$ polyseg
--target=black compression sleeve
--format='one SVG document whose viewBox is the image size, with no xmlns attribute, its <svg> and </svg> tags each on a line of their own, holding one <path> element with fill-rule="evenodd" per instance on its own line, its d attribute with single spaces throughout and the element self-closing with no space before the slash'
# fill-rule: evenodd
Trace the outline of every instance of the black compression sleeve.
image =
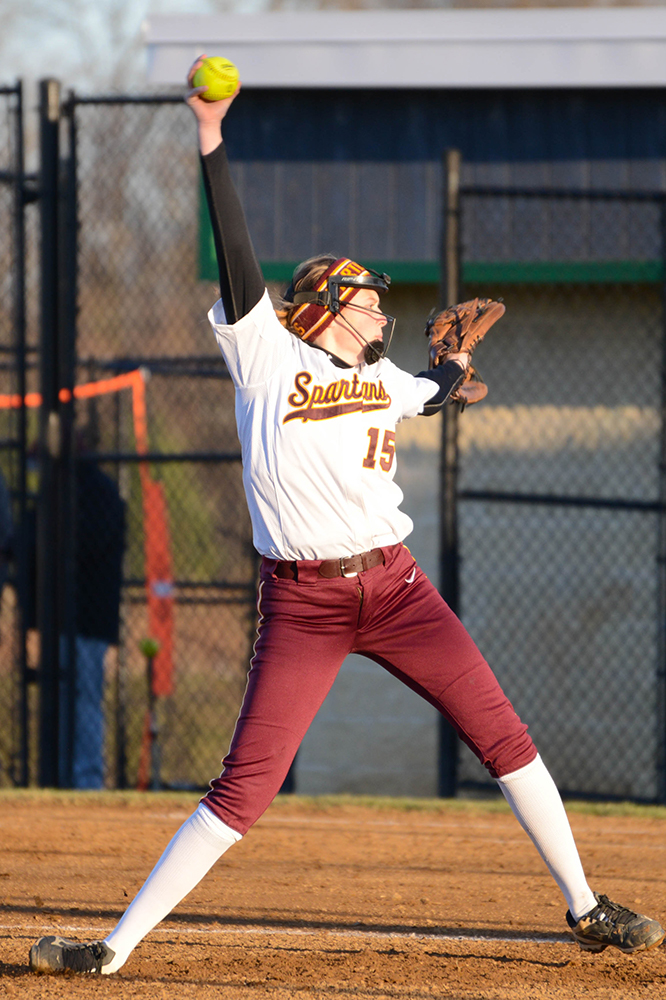
<svg viewBox="0 0 666 1000">
<path fill-rule="evenodd" d="M 231 178 L 225 147 L 223 143 L 212 152 L 201 158 L 204 185 L 213 232 L 219 271 L 220 294 L 228 324 L 235 323 L 248 313 L 261 299 L 265 290 L 265 282 L 255 255 L 242 208 Z"/>
<path fill-rule="evenodd" d="M 449 399 L 451 395 L 462 383 L 465 377 L 465 371 L 454 361 L 449 361 L 430 370 L 420 372 L 416 377 L 423 378 L 429 378 L 439 385 L 439 390 L 424 404 L 423 415 L 430 416 L 438 412 Z"/>
</svg>

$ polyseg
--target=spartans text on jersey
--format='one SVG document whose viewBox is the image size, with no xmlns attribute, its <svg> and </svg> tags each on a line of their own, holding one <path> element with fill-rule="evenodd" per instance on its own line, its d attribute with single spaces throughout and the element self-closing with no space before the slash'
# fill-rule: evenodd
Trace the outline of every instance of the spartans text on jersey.
<svg viewBox="0 0 666 1000">
<path fill-rule="evenodd" d="M 283 417 L 283 424 L 296 418 L 303 421 L 328 419 L 350 413 L 387 409 L 391 404 L 391 398 L 387 393 L 381 380 L 375 381 L 361 381 L 356 371 L 350 379 L 340 379 L 327 385 L 316 384 L 310 388 L 312 374 L 306 371 L 301 371 L 295 376 L 294 385 L 295 391 L 288 396 L 288 404 L 294 408 Z"/>
</svg>

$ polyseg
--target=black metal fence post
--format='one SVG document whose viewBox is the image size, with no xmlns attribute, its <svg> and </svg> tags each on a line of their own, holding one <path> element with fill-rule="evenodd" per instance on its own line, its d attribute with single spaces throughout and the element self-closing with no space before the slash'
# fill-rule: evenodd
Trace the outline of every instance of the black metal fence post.
<svg viewBox="0 0 666 1000">
<path fill-rule="evenodd" d="M 39 673 L 40 696 L 39 741 L 39 785 L 58 786 L 59 732 L 59 673 L 60 669 L 58 607 L 58 521 L 59 517 L 58 470 L 61 454 L 61 424 L 58 399 L 59 386 L 58 341 L 60 314 L 59 251 L 59 176 L 60 86 L 56 80 L 40 80 L 39 101 L 40 174 L 39 179 L 41 244 L 40 353 L 40 389 L 42 397 L 39 430 L 39 494 L 37 504 L 37 625 L 41 639 Z"/>
<path fill-rule="evenodd" d="M 59 649 L 61 659 L 60 672 L 66 691 L 61 708 L 60 724 L 62 728 L 60 784 L 71 786 L 76 711 L 77 671 L 76 640 L 76 596 L 75 592 L 76 570 L 76 449 L 74 441 L 74 403 L 72 391 L 74 386 L 76 357 L 77 251 L 77 205 L 76 140 L 74 100 L 72 95 L 61 107 L 61 155 L 59 173 L 59 255 L 58 272 L 60 293 L 59 300 L 58 355 L 56 360 L 59 388 L 71 391 L 69 399 L 59 401 L 61 451 L 57 469 L 59 494 L 58 523 L 59 554 L 57 572 L 59 578 L 58 595 Z"/>
<path fill-rule="evenodd" d="M 459 562 L 457 527 L 458 405 L 454 404 L 444 407 L 442 414 L 442 433 L 440 459 L 440 592 L 449 606 L 457 614 L 459 610 Z M 443 159 L 443 199 L 440 304 L 443 308 L 458 302 L 460 291 L 460 188 L 461 156 L 459 150 L 447 150 Z M 455 796 L 457 780 L 457 736 L 451 725 L 440 715 L 438 739 L 438 794 L 443 797 Z"/>
<path fill-rule="evenodd" d="M 666 201 L 662 199 L 659 208 L 660 213 L 662 280 L 661 289 L 661 336 L 660 435 L 659 498 L 661 507 L 659 514 L 657 566 L 658 575 L 657 666 L 657 723 L 658 727 L 657 742 L 657 782 L 658 798 L 661 803 L 666 802 Z"/>
<path fill-rule="evenodd" d="M 18 725 L 18 758 L 13 775 L 14 784 L 25 787 L 29 782 L 29 723 L 28 694 L 30 677 L 27 659 L 27 625 L 26 612 L 28 597 L 28 575 L 26 525 L 27 521 L 27 416 L 25 404 L 26 384 L 26 249 L 25 206 L 34 198 L 35 192 L 29 189 L 25 172 L 23 128 L 23 87 L 20 80 L 16 88 L 15 131 L 14 238 L 15 257 L 14 266 L 16 285 L 15 291 L 14 336 L 16 390 L 22 402 L 17 411 L 17 442 L 16 479 L 14 485 L 16 492 L 14 541 L 13 548 L 17 602 L 17 626 L 19 686 Z"/>
</svg>

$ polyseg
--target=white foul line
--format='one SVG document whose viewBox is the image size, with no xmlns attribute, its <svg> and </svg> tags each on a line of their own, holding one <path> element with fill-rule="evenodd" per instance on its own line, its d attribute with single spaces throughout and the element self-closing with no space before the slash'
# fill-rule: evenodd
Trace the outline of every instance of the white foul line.
<svg viewBox="0 0 666 1000">
<path fill-rule="evenodd" d="M 171 927 L 153 929 L 148 936 L 157 934 L 214 936 L 255 935 L 267 937 L 272 936 L 307 936 L 322 935 L 338 938 L 350 937 L 355 938 L 414 940 L 424 939 L 448 941 L 481 943 L 522 944 L 574 944 L 572 940 L 564 934 L 559 936 L 516 936 L 506 937 L 489 934 L 458 934 L 449 932 L 421 931 L 404 932 L 355 929 L 345 930 L 323 928 L 274 928 L 258 927 L 242 927 L 212 928 L 208 927 L 192 928 Z M 0 930 L 34 932 L 38 930 L 49 930 L 56 935 L 65 932 L 100 934 L 101 927 L 88 925 L 66 925 L 60 924 L 54 927 L 53 923 L 39 928 L 34 925 L 0 924 Z"/>
</svg>

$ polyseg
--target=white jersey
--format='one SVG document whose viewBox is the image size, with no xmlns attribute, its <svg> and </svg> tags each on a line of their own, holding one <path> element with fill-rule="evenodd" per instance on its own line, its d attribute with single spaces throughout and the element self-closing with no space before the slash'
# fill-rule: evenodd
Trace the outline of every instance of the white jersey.
<svg viewBox="0 0 666 1000">
<path fill-rule="evenodd" d="M 413 528 L 412 520 L 398 508 L 404 496 L 395 482 L 395 426 L 402 420 L 417 415 L 439 388 L 433 380 L 411 376 L 384 357 L 372 365 L 361 364 L 347 369 L 336 365 L 326 352 L 303 342 L 279 323 L 267 291 L 258 304 L 236 324 L 226 325 L 222 303 L 218 301 L 208 315 L 236 389 L 236 417 L 242 452 L 244 485 L 253 527 L 254 545 L 261 555 L 286 561 L 340 558 L 402 541 Z"/>
</svg>

